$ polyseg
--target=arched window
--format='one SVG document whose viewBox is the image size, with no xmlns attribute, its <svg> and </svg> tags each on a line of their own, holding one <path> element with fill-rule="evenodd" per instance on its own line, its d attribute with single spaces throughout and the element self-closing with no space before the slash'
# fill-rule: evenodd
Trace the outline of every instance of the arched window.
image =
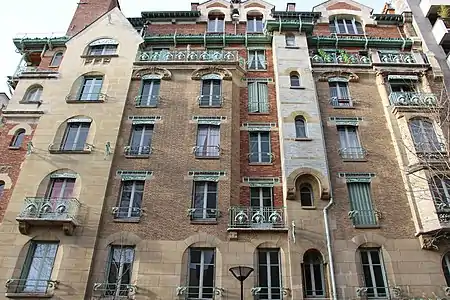
<svg viewBox="0 0 450 300">
<path fill-rule="evenodd" d="M 21 147 L 22 144 L 25 136 L 25 131 L 24 129 L 21 129 L 17 130 L 13 137 L 12 141 L 11 139 L 10 147 L 18 148 Z"/>
<path fill-rule="evenodd" d="M 295 40 L 295 36 L 291 34 L 286 34 L 285 38 L 286 46 L 289 47 L 294 47 L 296 45 Z"/>
<path fill-rule="evenodd" d="M 388 286 L 386 277 L 384 264 L 383 257 L 381 252 L 381 248 L 372 248 L 374 247 L 367 248 L 359 247 L 360 259 L 362 265 L 361 268 L 363 270 L 364 286 L 367 290 L 366 294 L 369 299 L 377 299 L 381 298 L 385 299 L 388 294 Z"/>
<path fill-rule="evenodd" d="M 364 34 L 364 31 L 361 23 L 360 22 L 355 20 L 355 18 L 336 18 L 332 20 L 330 20 L 329 25 L 330 31 L 331 33 L 346 34 Z"/>
<path fill-rule="evenodd" d="M 298 73 L 296 72 L 291 72 L 290 77 L 290 83 L 291 87 L 300 87 L 300 77 Z"/>
<path fill-rule="evenodd" d="M 308 298 L 325 297 L 325 287 L 324 270 L 324 266 L 322 256 L 320 252 L 314 249 L 309 249 L 304 255 L 302 268 L 303 272 L 303 279 L 304 295 Z"/>
<path fill-rule="evenodd" d="M 313 192 L 312 188 L 310 184 L 304 184 L 300 186 L 300 197 L 301 205 L 304 206 L 313 206 Z"/>
<path fill-rule="evenodd" d="M 59 66 L 63 58 L 63 54 L 62 52 L 58 52 L 56 53 L 55 53 L 50 64 L 51 67 L 55 67 Z"/>
<path fill-rule="evenodd" d="M 96 56 L 100 56 L 115 55 L 117 52 L 118 42 L 113 39 L 105 38 L 101 39 L 99 39 L 90 43 L 88 48 L 87 55 Z"/>
<path fill-rule="evenodd" d="M 35 85 L 35 86 L 30 87 L 26 93 L 24 98 L 23 101 L 32 103 L 39 102 L 41 98 L 42 90 L 43 92 L 43 87 L 39 85 Z"/>
<path fill-rule="evenodd" d="M 5 186 L 5 182 L 4 181 L 0 181 L 0 202 L 2 199 L 2 197 Z"/>
<path fill-rule="evenodd" d="M 447 286 L 450 286 L 450 252 L 447 252 L 444 256 L 442 260 L 442 268 L 446 282 Z"/>
<path fill-rule="evenodd" d="M 297 116 L 295 119 L 296 138 L 305 138 L 307 137 L 306 130 L 306 123 L 305 119 L 301 116 Z"/>
<path fill-rule="evenodd" d="M 253 12 L 255 13 L 249 13 L 247 16 L 247 32 L 254 33 L 262 33 L 263 31 L 263 16 L 262 14 L 258 12 Z"/>
<path fill-rule="evenodd" d="M 434 176 L 429 182 L 430 189 L 432 193 L 433 199 L 436 206 L 444 205 L 446 209 L 447 208 L 450 208 L 450 179 L 446 176 Z"/>
<path fill-rule="evenodd" d="M 224 26 L 225 20 L 224 22 L 225 15 L 221 12 L 210 12 L 208 16 L 208 29 L 207 27 L 208 32 L 216 33 L 220 33 L 224 32 Z"/>
<path fill-rule="evenodd" d="M 416 151 L 421 152 L 441 152 L 442 148 L 435 131 L 434 126 L 432 121 L 428 119 L 421 119 L 417 118 L 409 121 L 409 127 L 412 137 Z"/>
<path fill-rule="evenodd" d="M 110 250 L 109 259 L 107 263 L 107 268 L 108 272 L 107 277 L 108 287 L 106 292 L 106 296 L 113 296 L 114 299 L 119 298 L 123 298 L 120 296 L 126 296 L 128 292 L 124 287 L 131 284 L 132 278 L 132 273 L 133 265 L 135 257 L 135 246 L 125 245 L 110 245 Z"/>
</svg>

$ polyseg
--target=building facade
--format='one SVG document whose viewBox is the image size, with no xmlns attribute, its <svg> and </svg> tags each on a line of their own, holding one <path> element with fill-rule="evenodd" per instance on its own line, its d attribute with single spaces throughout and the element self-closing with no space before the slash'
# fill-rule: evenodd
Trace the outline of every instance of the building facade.
<svg viewBox="0 0 450 300">
<path fill-rule="evenodd" d="M 190 11 L 142 12 L 140 17 L 124 17 L 116 0 L 87 0 L 79 4 L 67 33 L 56 36 L 22 36 L 13 40 L 23 57 L 15 74 L 8 79 L 15 93 L 4 112 L 0 134 L 6 164 L 0 167 L 0 189 L 2 220 L 0 228 L 1 279 L 5 280 L 5 298 L 116 299 L 240 299 L 239 282 L 228 269 L 240 265 L 255 269 L 244 282 L 243 299 L 411 299 L 419 297 L 443 297 L 450 293 L 450 257 L 447 253 L 446 234 L 450 185 L 446 179 L 447 142 L 440 98 L 443 86 L 434 54 L 425 47 L 410 15 L 399 15 L 388 4 L 380 14 L 352 0 L 329 0 L 305 12 L 298 12 L 292 2 L 282 11 L 262 0 L 235 1 L 215 0 L 191 4 Z"/>
</svg>

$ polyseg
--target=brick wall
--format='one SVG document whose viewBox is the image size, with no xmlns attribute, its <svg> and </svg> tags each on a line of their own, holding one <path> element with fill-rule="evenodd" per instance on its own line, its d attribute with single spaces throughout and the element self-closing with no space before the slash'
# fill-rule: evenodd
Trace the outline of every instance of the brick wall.
<svg viewBox="0 0 450 300">
<path fill-rule="evenodd" d="M 402 27 L 398 27 L 394 25 L 365 25 L 365 32 L 367 36 L 375 37 L 390 38 L 400 38 L 404 35 Z M 317 24 L 313 30 L 313 35 L 327 36 L 331 35 L 328 24 Z M 343 35 L 346 36 L 348 35 Z"/>
<path fill-rule="evenodd" d="M 178 34 L 202 34 L 207 31 L 207 22 L 191 24 L 182 24 L 184 25 L 176 24 L 150 24 L 147 28 L 147 34 L 174 34 L 175 32 Z M 246 34 L 246 24 L 244 23 L 237 24 L 236 26 L 230 22 L 225 22 L 225 32 L 229 34 L 235 34 L 235 30 L 237 34 Z"/>
<path fill-rule="evenodd" d="M 59 66 L 51 66 L 51 63 L 54 55 L 59 52 L 65 52 L 65 48 L 60 47 L 56 47 L 51 50 L 47 50 L 41 58 L 41 60 L 39 64 L 39 68 L 41 69 L 48 70 L 52 70 L 57 71 L 59 68 Z M 81 56 L 83 52 L 82 51 L 84 50 L 81 50 L 80 54 Z"/>
</svg>

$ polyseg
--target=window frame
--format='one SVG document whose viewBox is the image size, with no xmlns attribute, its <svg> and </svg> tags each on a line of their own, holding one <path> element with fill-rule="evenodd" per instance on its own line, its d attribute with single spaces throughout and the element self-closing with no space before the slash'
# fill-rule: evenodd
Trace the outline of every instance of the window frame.
<svg viewBox="0 0 450 300">
<path fill-rule="evenodd" d="M 118 45 L 116 44 L 102 44 L 98 45 L 88 46 L 87 56 L 112 56 L 117 55 Z M 101 52 L 100 53 L 96 53 L 96 51 L 101 48 Z M 110 51 L 112 49 L 115 51 Z"/>
<path fill-rule="evenodd" d="M 1 180 L 0 181 L 0 202 L 2 199 L 2 197 L 4 193 L 6 188 L 6 184 L 5 181 Z"/>
<path fill-rule="evenodd" d="M 157 107 L 159 101 L 160 95 L 161 83 L 161 79 L 142 79 L 139 94 L 139 99 L 138 106 L 145 107 Z M 144 95 L 144 93 L 147 89 L 146 90 L 146 86 L 149 86 L 148 93 L 149 94 Z"/>
<path fill-rule="evenodd" d="M 408 121 L 408 126 L 413 144 L 416 152 L 425 153 L 430 153 L 443 152 L 440 140 L 434 121 L 428 118 L 413 118 Z M 418 126 L 418 131 L 420 131 L 419 135 L 422 141 L 416 141 L 416 138 L 413 126 Z M 435 146 L 439 146 L 439 149 L 430 149 L 432 146 L 436 148 Z M 429 132 L 426 131 L 432 129 L 432 136 L 429 135 L 431 131 Z M 430 128 L 426 128 L 425 124 L 429 124 Z M 423 146 L 420 146 L 419 142 L 421 142 Z M 417 121 L 420 124 L 416 124 Z"/>
<path fill-rule="evenodd" d="M 220 142 L 221 132 L 220 125 L 206 124 L 198 124 L 197 128 L 196 145 L 194 150 L 196 158 L 216 158 L 220 157 Z M 199 145 L 202 143 L 201 138 L 204 138 L 203 145 Z M 214 145 L 215 139 L 218 141 L 217 145 Z"/>
<path fill-rule="evenodd" d="M 104 82 L 104 76 L 83 76 L 81 85 L 78 93 L 77 100 L 80 101 L 100 101 L 100 97 Z M 90 90 L 85 94 L 84 92 L 87 86 L 87 82 L 92 82 L 89 86 L 88 90 Z M 98 93 L 92 93 L 95 89 L 96 85 L 100 86 L 98 87 Z M 93 99 L 92 100 L 92 95 L 97 96 Z M 100 84 L 96 84 L 97 81 L 101 82 L 100 83 Z M 82 97 L 87 94 L 87 98 Z"/>
<path fill-rule="evenodd" d="M 248 71 L 266 71 L 267 69 L 267 63 L 266 50 L 264 49 L 251 49 L 253 50 L 248 50 L 248 58 L 247 67 Z M 264 54 L 262 56 L 258 55 L 260 54 Z M 254 60 L 254 65 L 252 68 L 253 62 Z M 253 57 L 253 60 L 250 58 Z"/>
<path fill-rule="evenodd" d="M 187 285 L 188 283 L 187 299 L 214 299 L 214 289 L 216 281 L 216 257 L 217 253 L 215 248 L 210 248 L 190 247 L 188 254 L 188 268 Z M 213 283 L 211 287 L 204 287 L 205 275 L 205 266 L 213 266 L 212 283 Z M 198 264 L 200 268 L 198 282 L 198 286 L 191 285 L 191 274 L 190 270 L 192 265 L 197 266 Z M 207 251 L 211 251 L 213 255 L 214 260 L 213 264 L 205 264 L 205 254 Z M 192 262 L 193 251 L 200 251 L 200 263 Z M 198 297 L 190 297 L 191 295 L 190 289 L 198 289 Z M 211 294 L 210 298 L 206 298 L 210 295 L 204 296 L 204 289 L 211 289 Z"/>
<path fill-rule="evenodd" d="M 271 136 L 270 131 L 253 131 L 249 132 L 249 163 L 254 164 L 269 164 L 273 163 L 272 159 L 272 155 Z M 262 152 L 262 143 L 264 142 L 262 138 L 262 135 L 266 135 L 267 133 L 268 139 L 267 138 L 268 144 L 268 151 L 266 154 L 267 158 L 268 156 L 268 161 L 264 161 L 263 157 L 265 152 Z M 255 153 L 257 153 L 257 157 L 258 159 L 256 161 L 252 160 L 252 156 L 253 158 L 255 152 L 251 152 L 252 148 L 252 136 L 255 136 L 253 135 L 258 135 L 256 136 L 257 142 L 256 140 L 256 145 L 258 152 Z"/>
<path fill-rule="evenodd" d="M 364 287 L 368 288 L 373 290 L 374 292 L 373 296 L 369 295 L 369 290 L 367 293 L 367 298 L 370 299 L 380 299 L 378 298 L 387 299 L 389 298 L 388 284 L 384 261 L 381 248 L 359 248 L 360 257 L 361 261 L 362 273 L 364 281 Z M 376 286 L 376 277 L 374 267 L 377 266 L 380 268 L 381 274 L 380 274 L 384 282 L 384 287 L 379 287 L 374 286 L 374 282 Z M 378 258 L 380 262 L 379 264 L 374 264 L 370 253 L 374 252 L 376 251 Z M 368 260 L 368 264 L 363 264 L 363 253 L 366 253 Z M 369 287 L 366 281 L 366 276 L 369 275 L 372 283 L 372 286 Z M 385 288 L 385 295 L 380 295 L 378 291 L 381 288 Z M 369 274 L 365 274 L 365 265 L 369 267 Z"/>
<path fill-rule="evenodd" d="M 39 85 L 35 85 L 35 86 L 30 87 L 27 91 L 24 98 L 23 102 L 28 103 L 40 103 L 41 101 L 42 94 L 43 90 L 43 87 Z"/>
<path fill-rule="evenodd" d="M 360 140 L 358 126 L 344 125 L 337 125 L 337 129 L 339 138 L 339 145 L 340 149 L 351 148 L 362 148 L 361 142 Z M 354 134 L 355 139 L 353 140 L 352 141 L 351 134 L 355 133 Z M 350 129 L 354 129 L 354 131 L 350 131 Z M 343 131 L 343 135 L 341 134 Z M 351 145 L 354 144 L 355 146 Z M 344 139 L 341 138 L 344 137 Z"/>
<path fill-rule="evenodd" d="M 299 185 L 299 189 L 300 201 L 302 207 L 313 208 L 315 203 L 314 198 L 314 191 L 312 185 L 308 183 L 303 183 Z M 303 200 L 303 199 L 302 195 L 307 194 L 301 190 L 307 189 L 310 199 L 304 199 L 307 200 L 310 202 L 310 205 L 306 205 Z"/>
<path fill-rule="evenodd" d="M 284 299 L 281 291 L 282 287 L 282 275 L 280 253 L 280 249 L 276 248 L 258 248 L 257 256 L 258 254 L 257 263 L 257 281 L 258 287 L 262 290 L 266 289 L 268 294 L 260 294 L 264 297 L 265 296 L 268 298 L 258 298 L 261 299 Z M 272 286 L 272 268 L 277 266 L 278 270 L 278 275 L 279 279 L 278 282 L 279 286 Z M 261 278 L 262 272 L 262 267 L 265 266 L 266 272 L 266 286 L 262 286 Z M 270 254 L 275 252 L 277 253 L 277 262 L 272 264 Z M 265 258 L 265 264 L 261 264 L 261 256 L 264 252 Z M 272 298 L 273 292 L 274 289 L 278 289 L 278 293 L 274 294 L 276 298 Z"/>
<path fill-rule="evenodd" d="M 20 148 L 22 145 L 26 135 L 26 130 L 22 128 L 19 128 L 15 133 L 12 139 L 11 140 L 9 147 L 12 148 Z"/>
<path fill-rule="evenodd" d="M 300 75 L 296 72 L 292 72 L 289 77 L 290 77 L 290 87 L 292 88 L 296 88 L 301 87 Z"/>
<path fill-rule="evenodd" d="M 87 140 L 89 136 L 90 126 L 91 128 L 91 122 L 68 122 L 66 125 L 65 131 L 60 145 L 60 151 L 85 151 L 86 149 Z M 76 132 L 76 134 L 72 142 L 71 141 L 72 146 L 70 149 L 66 148 L 71 128 L 74 128 L 75 125 L 77 125 Z M 82 143 L 79 142 L 81 131 L 82 133 L 83 128 L 87 128 L 87 133 L 84 142 Z M 82 147 L 79 146 L 81 145 Z"/>
<path fill-rule="evenodd" d="M 296 139 L 307 139 L 308 137 L 307 127 L 307 123 L 304 117 L 302 116 L 296 116 L 294 120 L 295 129 L 296 133 Z M 302 134 L 301 129 L 303 129 L 303 136 Z"/>
<path fill-rule="evenodd" d="M 450 252 L 446 252 L 442 258 L 442 264 L 441 262 L 442 269 L 447 286 L 450 286 Z"/>
<path fill-rule="evenodd" d="M 68 199 L 72 197 L 75 189 L 76 179 L 74 178 L 65 177 L 61 178 L 50 178 L 50 180 L 46 189 L 45 194 L 45 199 L 50 199 L 48 200 L 57 199 L 55 200 L 62 199 Z M 58 190 L 56 189 L 55 188 L 55 184 L 59 182 L 63 182 L 59 191 L 59 195 L 54 195 L 54 192 Z M 68 191 L 67 196 L 65 196 L 66 192 Z"/>
<path fill-rule="evenodd" d="M 263 33 L 264 31 L 264 25 L 263 21 L 264 17 L 262 14 L 257 14 L 259 15 L 247 15 L 246 25 L 246 32 L 249 33 Z M 260 27 L 258 28 L 258 24 L 260 24 Z M 258 29 L 261 29 L 260 32 Z"/>
<path fill-rule="evenodd" d="M 224 33 L 225 31 L 225 16 L 222 14 L 218 15 L 210 15 L 208 16 L 207 29 L 207 33 Z M 211 28 L 210 23 L 211 25 L 213 21 L 214 27 L 215 28 Z"/>
<path fill-rule="evenodd" d="M 50 63 L 49 67 L 59 67 L 62 61 L 64 55 L 62 51 L 59 51 L 54 54 Z M 54 62 L 57 61 L 57 63 Z M 58 60 L 59 58 L 59 62 Z"/>
<path fill-rule="evenodd" d="M 363 35 L 365 31 L 364 32 L 363 24 L 355 19 L 355 18 L 350 19 L 344 18 L 332 18 L 334 19 L 329 21 L 330 32 L 333 33 L 340 34 L 359 35 Z M 341 32 L 341 28 L 339 26 L 339 21 L 342 21 L 342 24 L 345 29 L 345 32 Z M 357 24 L 359 24 L 361 29 L 361 31 L 357 30 L 359 29 Z M 350 28 L 355 32 L 351 33 L 349 29 Z M 334 28 L 334 31 L 331 29 Z"/>
<path fill-rule="evenodd" d="M 200 98 L 199 102 L 199 106 L 202 107 L 221 107 L 222 105 L 222 80 L 218 79 L 202 79 L 201 82 Z M 206 88 L 204 87 L 209 88 L 209 94 L 204 94 L 204 89 Z M 218 85 L 219 93 L 217 94 L 214 93 L 216 85 L 217 87 Z M 207 104 L 205 104 L 204 97 L 208 99 Z M 209 85 L 209 87 L 206 86 Z"/>
<path fill-rule="evenodd" d="M 114 295 L 115 297 L 126 296 L 128 295 L 128 290 L 127 286 L 132 283 L 133 267 L 136 253 L 134 245 L 118 245 L 114 244 L 109 246 L 109 252 L 106 269 L 105 277 L 106 286 L 105 295 Z M 127 263 L 122 261 L 123 256 L 126 260 L 127 251 L 132 250 L 132 258 L 130 263 L 129 272 L 129 283 L 122 283 L 124 272 L 124 265 Z M 117 274 L 116 282 L 110 283 L 111 270 L 114 266 L 114 252 L 117 248 L 120 252 L 119 261 L 119 266 Z M 109 287 L 113 285 L 115 286 L 112 291 Z M 124 290 L 120 287 L 125 286 Z M 120 278 L 120 284 L 117 283 Z M 113 294 L 110 293 L 113 292 Z"/>
<path fill-rule="evenodd" d="M 285 37 L 285 46 L 288 47 L 296 47 L 296 42 L 295 35 L 291 34 L 286 34 Z"/>
<path fill-rule="evenodd" d="M 302 269 L 303 279 L 303 288 L 304 294 L 306 299 L 315 298 L 325 298 L 327 293 L 326 294 L 325 279 L 325 265 L 323 261 L 323 257 L 321 253 L 317 250 L 313 249 L 308 249 L 305 253 L 303 257 Z M 316 284 L 317 278 L 314 267 L 319 265 L 319 269 L 321 285 L 320 288 L 322 289 L 317 289 Z M 313 294 L 308 296 L 307 284 L 307 277 L 311 283 L 312 290 L 309 291 Z M 315 263 L 312 255 L 316 255 L 316 257 L 321 263 Z M 311 260 L 307 261 L 306 258 L 311 258 Z M 307 269 L 310 271 L 308 275 Z M 318 293 L 318 292 L 322 291 L 322 294 Z"/>
<path fill-rule="evenodd" d="M 431 192 L 432 197 L 435 204 L 435 205 L 439 205 L 441 203 L 445 204 L 446 208 L 450 208 L 450 178 L 442 176 L 434 175 L 436 176 L 431 177 L 429 181 L 429 184 Z M 439 180 L 440 186 L 440 187 L 437 185 L 436 180 Z"/>
<path fill-rule="evenodd" d="M 373 201 L 372 196 L 372 188 L 370 182 L 346 182 L 347 189 L 350 206 L 351 211 L 356 211 L 359 213 L 351 217 L 353 225 L 358 228 L 363 227 L 379 227 L 376 212 Z M 360 190 L 365 189 L 363 196 L 366 196 L 366 198 L 361 197 L 362 193 L 361 191 L 353 192 L 353 189 L 357 190 L 357 186 Z M 359 196 L 355 196 L 356 193 Z M 365 212 L 362 214 L 359 212 Z"/>
<path fill-rule="evenodd" d="M 146 156 L 151 154 L 151 148 L 154 131 L 154 124 L 134 124 L 131 128 L 131 132 L 127 148 L 126 155 L 139 156 Z M 133 144 L 134 139 L 136 135 L 140 135 L 139 142 L 138 151 L 135 150 Z M 149 140 L 148 145 L 144 145 L 145 138 L 149 131 Z M 142 130 L 138 130 L 140 127 Z"/>
<path fill-rule="evenodd" d="M 192 202 L 191 206 L 192 210 L 191 216 L 191 220 L 196 221 L 215 220 L 217 219 L 218 199 L 218 182 L 212 181 L 194 181 L 193 183 L 192 198 Z M 208 208 L 208 202 L 210 193 L 214 195 L 214 208 Z M 201 203 L 203 207 L 196 207 L 197 194 L 202 194 Z M 201 209 L 201 218 L 196 213 L 198 209 Z M 208 188 L 213 187 L 214 189 L 213 194 Z M 204 189 L 198 193 L 199 189 Z M 210 212 L 208 215 L 208 210 Z M 209 215 L 213 215 L 212 217 Z"/>
<path fill-rule="evenodd" d="M 142 207 L 144 198 L 145 186 L 145 180 L 126 180 L 121 182 L 119 197 L 117 204 L 117 210 L 114 215 L 114 219 L 119 220 L 132 220 L 139 219 L 141 215 Z M 131 182 L 130 198 L 125 200 L 125 195 L 126 189 Z M 123 206 L 122 202 L 129 201 L 128 206 Z M 126 209 L 126 214 L 125 216 L 122 210 L 124 208 Z M 138 198 L 141 203 L 138 202 Z M 139 198 L 139 193 L 141 194 Z"/>
<path fill-rule="evenodd" d="M 247 86 L 248 92 L 248 113 L 255 114 L 268 114 L 270 111 L 269 87 L 268 82 L 261 82 L 255 81 L 253 82 L 249 82 Z"/>
</svg>

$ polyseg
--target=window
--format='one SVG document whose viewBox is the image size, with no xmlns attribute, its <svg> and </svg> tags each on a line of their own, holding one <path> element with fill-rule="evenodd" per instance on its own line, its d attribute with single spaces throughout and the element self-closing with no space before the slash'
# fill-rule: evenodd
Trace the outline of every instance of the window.
<svg viewBox="0 0 450 300">
<path fill-rule="evenodd" d="M 60 150 L 67 151 L 83 151 L 86 147 L 86 142 L 90 127 L 90 123 L 86 122 L 70 122 L 67 126 L 61 145 Z"/>
<path fill-rule="evenodd" d="M 340 147 L 339 152 L 342 158 L 347 159 L 363 159 L 365 156 L 365 150 L 361 146 L 358 135 L 356 126 L 337 126 L 338 131 L 340 143 Z"/>
<path fill-rule="evenodd" d="M 209 15 L 208 22 L 208 32 L 213 33 L 223 33 L 224 31 L 224 15 L 222 14 L 216 14 L 214 15 Z"/>
<path fill-rule="evenodd" d="M 130 181 L 123 181 L 121 188 L 120 200 L 119 205 L 116 210 L 115 218 L 120 219 L 139 218 L 141 214 L 141 207 L 143 198 L 144 186 L 144 181 L 138 180 L 132 180 Z"/>
<path fill-rule="evenodd" d="M 364 278 L 365 287 L 367 288 L 367 298 L 384 298 L 388 296 L 387 289 L 387 282 L 385 274 L 383 261 L 380 249 L 378 248 L 361 248 L 360 252 Z"/>
<path fill-rule="evenodd" d="M 26 293 L 35 293 L 44 294 L 47 292 L 48 282 L 51 278 L 53 267 L 58 247 L 58 243 L 44 242 L 38 242 L 32 241 L 30 246 L 22 272 L 22 280 L 19 286 L 19 292 Z"/>
<path fill-rule="evenodd" d="M 217 205 L 217 182 L 207 181 L 195 181 L 194 183 L 193 200 L 192 213 L 191 215 L 193 220 L 210 219 L 216 219 Z"/>
<path fill-rule="evenodd" d="M 300 138 L 299 139 L 308 137 L 307 136 L 306 131 L 306 124 L 305 119 L 301 116 L 297 116 L 295 119 L 296 138 Z"/>
<path fill-rule="evenodd" d="M 220 151 L 220 126 L 216 125 L 207 125 L 199 124 L 197 131 L 197 143 L 195 149 L 195 153 L 196 157 L 219 157 Z"/>
<path fill-rule="evenodd" d="M 221 98 L 221 80 L 217 79 L 204 79 L 203 81 L 202 79 L 201 95 L 199 101 L 199 105 L 202 107 L 220 107 L 222 103 Z"/>
<path fill-rule="evenodd" d="M 351 210 L 350 216 L 355 226 L 365 226 L 376 225 L 377 223 L 375 212 L 372 205 L 370 183 L 366 182 L 348 182 L 347 184 L 349 195 Z"/>
<path fill-rule="evenodd" d="M 405 93 L 416 92 L 417 90 L 413 84 L 408 84 L 402 81 L 396 82 L 391 80 L 390 85 L 391 92 L 396 93 Z"/>
<path fill-rule="evenodd" d="M 265 70 L 266 68 L 265 50 L 250 50 L 248 53 L 248 69 L 251 70 Z"/>
<path fill-rule="evenodd" d="M 282 299 L 281 286 L 281 275 L 279 253 L 279 249 L 258 249 L 258 287 L 262 289 L 258 294 L 258 299 Z"/>
<path fill-rule="evenodd" d="M 107 285 L 105 294 L 108 296 L 116 296 L 114 297 L 127 296 L 128 294 L 128 286 L 131 282 L 132 270 L 134 258 L 134 247 L 132 246 L 115 245 L 111 247 L 107 269 Z"/>
<path fill-rule="evenodd" d="M 60 65 L 63 58 L 63 54 L 62 52 L 58 52 L 56 53 L 55 53 L 50 64 L 51 67 L 56 67 Z"/>
<path fill-rule="evenodd" d="M 252 82 L 248 84 L 248 101 L 249 101 L 248 105 L 249 113 L 268 113 L 269 111 L 268 92 L 268 88 L 267 83 L 263 82 Z"/>
<path fill-rule="evenodd" d="M 250 187 L 250 195 L 251 215 L 252 227 L 263 227 L 265 228 L 273 226 L 270 222 L 270 217 L 274 211 L 273 202 L 273 191 L 271 187 Z"/>
<path fill-rule="evenodd" d="M 21 147 L 22 144 L 25 136 L 25 131 L 24 129 L 21 129 L 17 130 L 10 144 L 10 147 L 17 148 Z"/>
<path fill-rule="evenodd" d="M 448 177 L 438 176 L 434 176 L 429 182 L 430 190 L 431 190 L 434 202 L 437 207 L 441 206 L 445 206 L 442 208 L 450 208 L 450 180 Z"/>
<path fill-rule="evenodd" d="M 99 100 L 100 96 L 100 94 L 103 82 L 103 77 L 84 77 L 82 86 L 80 91 L 78 100 L 90 101 L 94 100 Z"/>
<path fill-rule="evenodd" d="M 311 207 L 313 206 L 313 190 L 310 184 L 304 184 L 300 186 L 300 198 L 301 204 L 302 206 Z"/>
<path fill-rule="evenodd" d="M 88 51 L 88 55 L 95 56 L 100 56 L 115 55 L 117 50 L 117 45 L 96 45 L 94 46 L 90 46 Z"/>
<path fill-rule="evenodd" d="M 428 119 L 414 119 L 409 121 L 409 127 L 412 137 L 416 151 L 421 152 L 439 152 L 443 150 L 436 134 L 432 121 Z"/>
<path fill-rule="evenodd" d="M 442 260 L 442 267 L 443 271 L 447 286 L 450 286 L 450 252 L 447 252 L 444 256 Z"/>
<path fill-rule="evenodd" d="M 334 81 L 335 82 L 329 82 L 331 104 L 336 107 L 345 106 L 350 107 L 353 105 L 352 104 L 349 93 L 348 84 L 347 82 L 339 81 L 338 82 Z"/>
<path fill-rule="evenodd" d="M 139 106 L 150 107 L 156 107 L 158 103 L 160 90 L 160 80 L 158 79 L 152 79 L 150 80 L 143 80 L 142 82 L 140 95 L 137 100 L 137 105 Z"/>
<path fill-rule="evenodd" d="M 249 159 L 250 163 L 272 163 L 272 157 L 270 141 L 270 132 L 250 132 L 250 148 Z"/>
<path fill-rule="evenodd" d="M 303 277 L 304 295 L 308 298 L 314 298 L 319 297 L 321 298 L 325 296 L 325 287 L 324 270 L 324 266 L 321 253 L 316 250 L 309 250 L 304 254 L 302 267 L 303 269 Z"/>
<path fill-rule="evenodd" d="M 263 16 L 261 15 L 248 15 L 247 18 L 247 32 L 252 33 L 262 33 L 263 31 Z"/>
<path fill-rule="evenodd" d="M 141 155 L 149 155 L 151 152 L 151 144 L 153 132 L 153 125 L 133 125 L 132 132 L 129 144 L 126 151 L 126 155 L 138 156 Z"/>
<path fill-rule="evenodd" d="M 28 90 L 24 98 L 24 102 L 31 102 L 29 103 L 40 102 L 41 100 L 41 95 L 43 90 L 42 86 L 34 86 Z"/>
<path fill-rule="evenodd" d="M 329 22 L 329 26 L 331 33 L 346 34 L 364 34 L 364 32 L 361 23 L 357 21 L 353 18 L 354 19 L 336 19 L 332 20 Z"/>
<path fill-rule="evenodd" d="M 75 184 L 75 178 L 51 178 L 49 185 L 47 188 L 45 196 L 46 199 L 54 200 L 63 199 L 68 199 L 72 197 Z"/>
<path fill-rule="evenodd" d="M 188 299 L 214 299 L 214 289 L 215 267 L 215 250 L 206 248 L 190 248 L 189 253 L 188 287 Z"/>
<path fill-rule="evenodd" d="M 287 47 L 294 47 L 296 45 L 295 40 L 295 36 L 291 34 L 287 34 L 285 37 L 285 42 Z"/>
<path fill-rule="evenodd" d="M 3 194 L 5 187 L 5 183 L 4 181 L 0 181 L 0 201 L 2 200 L 1 198 Z"/>
<path fill-rule="evenodd" d="M 300 87 L 300 78 L 298 73 L 296 72 L 292 72 L 290 75 L 290 86 L 293 87 Z"/>
</svg>

